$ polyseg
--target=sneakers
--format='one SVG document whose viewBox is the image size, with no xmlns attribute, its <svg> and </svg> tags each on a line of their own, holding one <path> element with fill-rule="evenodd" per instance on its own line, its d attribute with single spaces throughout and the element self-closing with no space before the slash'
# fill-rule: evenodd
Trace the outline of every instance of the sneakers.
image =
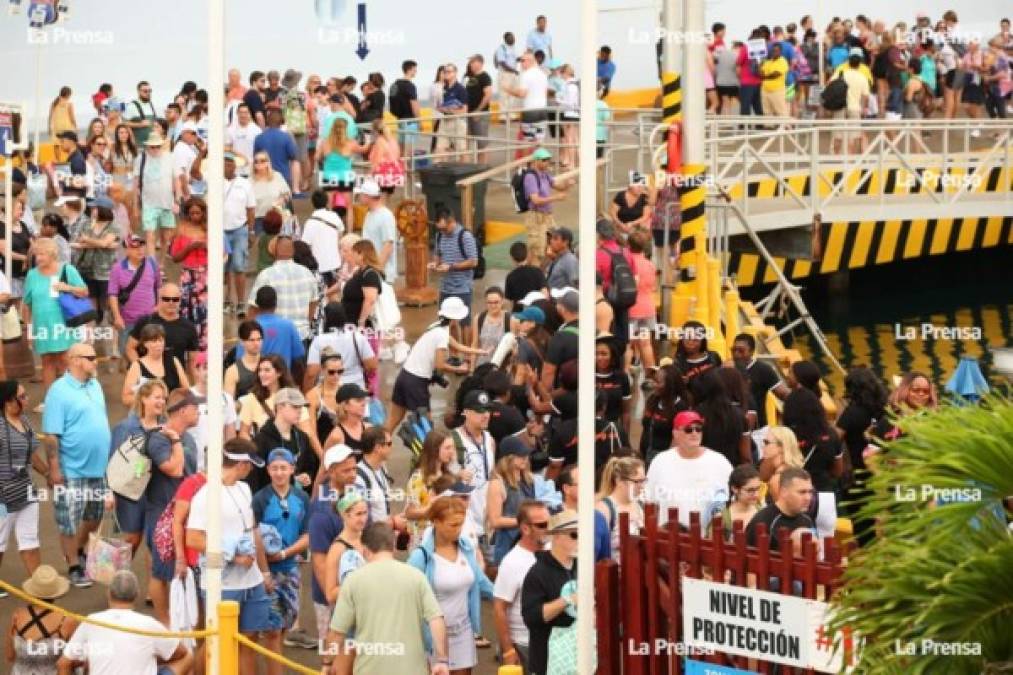
<svg viewBox="0 0 1013 675">
<path fill-rule="evenodd" d="M 246 305 L 242 303 L 238 303 L 235 307 L 235 311 L 237 319 L 245 319 L 246 315 Z"/>
<path fill-rule="evenodd" d="M 76 565 L 71 567 L 68 575 L 70 583 L 77 588 L 88 588 L 94 584 L 86 575 L 83 568 L 80 565 Z"/>
<path fill-rule="evenodd" d="M 313 638 L 307 634 L 301 629 L 286 632 L 283 641 L 283 645 L 290 647 L 298 647 L 308 649 L 314 649 L 318 648 L 318 640 Z"/>
</svg>

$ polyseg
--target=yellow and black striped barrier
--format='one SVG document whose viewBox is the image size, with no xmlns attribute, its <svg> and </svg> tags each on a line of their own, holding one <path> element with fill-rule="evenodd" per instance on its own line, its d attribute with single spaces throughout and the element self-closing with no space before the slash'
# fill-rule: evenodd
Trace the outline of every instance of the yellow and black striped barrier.
<svg viewBox="0 0 1013 675">
<path fill-rule="evenodd" d="M 820 232 L 822 256 L 821 260 L 812 260 L 775 257 L 774 261 L 789 279 L 800 279 L 812 276 L 950 253 L 975 250 L 1013 244 L 1013 215 L 958 218 L 835 222 L 822 224 Z M 776 282 L 776 275 L 762 257 L 756 254 L 731 252 L 728 267 L 729 274 L 734 274 L 740 287 Z"/>
</svg>

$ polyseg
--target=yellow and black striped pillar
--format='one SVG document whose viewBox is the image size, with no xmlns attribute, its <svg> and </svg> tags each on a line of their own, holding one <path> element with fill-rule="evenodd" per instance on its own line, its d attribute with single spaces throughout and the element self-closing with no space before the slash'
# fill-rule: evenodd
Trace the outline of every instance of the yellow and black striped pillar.
<svg viewBox="0 0 1013 675">
<path fill-rule="evenodd" d="M 667 125 L 682 119 L 682 98 L 681 79 L 679 74 L 674 72 L 664 72 L 661 77 L 662 83 L 662 98 L 663 122 Z"/>
</svg>

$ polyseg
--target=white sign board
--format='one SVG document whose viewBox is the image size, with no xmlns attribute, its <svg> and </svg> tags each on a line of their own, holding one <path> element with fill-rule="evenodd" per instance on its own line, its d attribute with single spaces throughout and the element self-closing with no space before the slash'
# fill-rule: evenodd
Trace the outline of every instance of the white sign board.
<svg viewBox="0 0 1013 675">
<path fill-rule="evenodd" d="M 688 646 L 769 661 L 791 666 L 816 669 L 822 672 L 839 672 L 842 659 L 841 649 L 832 659 L 833 639 L 826 635 L 829 605 L 818 601 L 702 580 L 682 577 L 684 641 Z"/>
</svg>

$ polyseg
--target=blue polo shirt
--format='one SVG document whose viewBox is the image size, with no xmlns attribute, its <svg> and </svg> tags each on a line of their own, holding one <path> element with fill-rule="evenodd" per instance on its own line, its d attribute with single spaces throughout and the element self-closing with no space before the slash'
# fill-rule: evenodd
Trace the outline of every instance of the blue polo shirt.
<svg viewBox="0 0 1013 675">
<path fill-rule="evenodd" d="M 291 546 L 304 534 L 308 531 L 310 516 L 310 503 L 308 495 L 297 485 L 292 485 L 285 498 L 280 498 L 273 486 L 269 484 L 262 488 L 253 496 L 252 507 L 257 522 L 270 524 L 277 529 L 286 548 Z M 291 557 L 285 560 L 269 563 L 270 571 L 275 572 L 289 572 L 297 568 L 297 561 Z"/>
<path fill-rule="evenodd" d="M 336 510 L 337 494 L 326 484 L 320 487 L 321 494 L 311 501 L 308 528 L 310 539 L 310 552 L 327 554 L 331 544 L 343 528 L 343 520 Z M 328 604 L 325 594 L 317 582 L 316 576 L 311 573 L 311 588 L 313 603 L 324 605 Z"/>
<path fill-rule="evenodd" d="M 67 372 L 54 382 L 45 396 L 42 429 L 44 433 L 58 436 L 61 471 L 65 478 L 104 478 L 110 452 L 111 436 L 103 390 L 97 379 L 92 378 L 83 383 Z"/>
<path fill-rule="evenodd" d="M 275 314 L 258 314 L 254 320 L 262 327 L 263 340 L 261 353 L 265 355 L 276 354 L 282 357 L 287 367 L 291 369 L 293 360 L 303 358 L 305 351 L 297 329 L 292 321 Z M 236 358 L 241 357 L 244 352 L 241 341 L 236 348 Z"/>
<path fill-rule="evenodd" d="M 292 180 L 289 161 L 298 159 L 298 152 L 294 140 L 290 134 L 277 128 L 267 128 L 257 136 L 254 142 L 254 153 L 265 151 L 269 156 L 271 161 L 272 169 L 282 174 L 288 184 L 295 191 L 296 186 L 292 186 Z"/>
</svg>

